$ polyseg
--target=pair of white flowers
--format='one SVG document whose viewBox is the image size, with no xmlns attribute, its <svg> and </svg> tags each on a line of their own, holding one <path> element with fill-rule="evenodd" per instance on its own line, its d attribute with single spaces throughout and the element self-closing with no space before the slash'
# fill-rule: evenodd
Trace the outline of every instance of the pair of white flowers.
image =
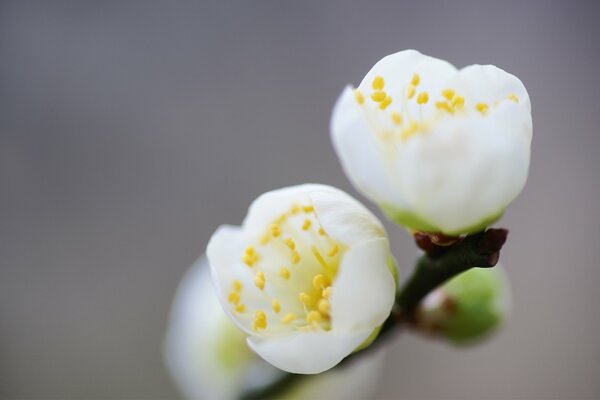
<svg viewBox="0 0 600 400">
<path fill-rule="evenodd" d="M 473 65 L 459 70 L 446 62 L 409 49 L 386 57 L 373 67 L 357 88 L 346 87 L 335 106 L 331 121 L 332 140 L 345 172 L 358 190 L 381 207 L 388 217 L 411 230 L 460 235 L 482 230 L 501 216 L 505 208 L 523 189 L 528 171 L 532 130 L 530 101 L 525 88 L 518 78 L 494 66 Z M 386 233 L 380 221 L 362 205 L 348 195 L 332 187 L 311 184 L 277 190 L 260 196 L 251 206 L 242 226 L 222 226 L 213 235 L 206 251 L 218 297 L 225 313 L 246 334 L 249 347 L 275 367 L 293 373 L 314 374 L 331 368 L 357 349 L 369 344 L 391 311 L 396 293 L 396 273 Z"/>
</svg>

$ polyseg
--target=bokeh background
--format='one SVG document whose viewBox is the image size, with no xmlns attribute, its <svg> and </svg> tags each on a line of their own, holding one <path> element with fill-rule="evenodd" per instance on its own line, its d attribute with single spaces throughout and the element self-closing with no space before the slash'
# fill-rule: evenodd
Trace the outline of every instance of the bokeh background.
<svg viewBox="0 0 600 400">
<path fill-rule="evenodd" d="M 331 106 L 346 83 L 358 83 L 371 66 L 385 54 L 412 47 L 462 66 L 474 63 L 494 63 L 523 79 L 533 103 L 534 138 L 530 179 L 521 196 L 510 206 L 500 225 L 512 230 L 502 258 L 511 278 L 515 306 L 511 322 L 487 344 L 464 350 L 406 335 L 389 344 L 388 367 L 378 397 L 383 398 L 600 398 L 600 320 L 598 242 L 600 235 L 600 149 L 599 8 L 594 1 L 502 1 L 486 2 L 286 2 L 16 1 L 0 4 L 0 396 L 15 398 L 172 398 L 178 396 L 162 362 L 161 347 L 172 297 L 183 272 L 204 250 L 211 233 L 222 223 L 239 224 L 249 203 L 261 192 L 310 180 L 335 185 L 356 195 L 340 168 L 327 134 Z M 389 224 L 395 253 L 405 271 L 410 269 L 417 254 L 408 234 Z"/>
</svg>

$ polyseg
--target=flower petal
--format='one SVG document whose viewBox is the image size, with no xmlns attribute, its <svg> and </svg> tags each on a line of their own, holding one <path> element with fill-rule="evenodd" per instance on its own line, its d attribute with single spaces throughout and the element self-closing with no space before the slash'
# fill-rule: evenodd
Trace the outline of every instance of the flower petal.
<svg viewBox="0 0 600 400">
<path fill-rule="evenodd" d="M 388 266 L 390 252 L 387 238 L 379 238 L 351 247 L 345 254 L 333 285 L 333 292 L 331 300 L 331 317 L 334 330 L 360 330 L 376 327 L 382 324 L 389 315 L 395 299 L 395 282 Z"/>
<path fill-rule="evenodd" d="M 386 237 L 385 229 L 380 221 L 365 207 L 346 193 L 340 190 L 330 188 L 326 190 L 315 190 L 308 193 L 309 197 L 313 205 L 317 217 L 320 223 L 329 236 L 335 240 L 350 246 L 375 238 Z"/>
<path fill-rule="evenodd" d="M 330 331 L 300 332 L 291 335 L 265 338 L 249 337 L 247 341 L 250 348 L 268 362 L 278 368 L 291 373 L 304 374 L 317 374 L 332 368 L 359 346 L 371 333 L 374 329 L 370 329 L 350 332 Z"/>
</svg>

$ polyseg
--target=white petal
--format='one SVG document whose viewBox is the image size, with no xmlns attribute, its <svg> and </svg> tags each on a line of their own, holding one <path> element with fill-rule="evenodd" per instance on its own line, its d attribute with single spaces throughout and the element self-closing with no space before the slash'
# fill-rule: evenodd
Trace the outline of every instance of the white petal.
<svg viewBox="0 0 600 400">
<path fill-rule="evenodd" d="M 389 315 L 395 299 L 395 282 L 388 266 L 390 252 L 387 238 L 378 238 L 350 248 L 345 254 L 334 282 L 331 303 L 331 314 L 333 330 L 357 330 L 374 328 L 382 324 Z"/>
<path fill-rule="evenodd" d="M 312 203 L 317 217 L 320 223 L 329 236 L 338 241 L 349 246 L 376 238 L 385 237 L 386 233 L 382 223 L 365 207 L 345 192 L 332 188 L 328 190 L 316 190 L 309 192 L 309 197 Z"/>
<path fill-rule="evenodd" d="M 248 345 L 265 360 L 276 367 L 288 372 L 302 374 L 317 374 L 332 368 L 359 346 L 371 333 L 373 329 L 359 331 L 343 332 L 333 330 L 329 331 L 301 332 L 285 336 L 264 338 L 248 337 Z"/>
</svg>

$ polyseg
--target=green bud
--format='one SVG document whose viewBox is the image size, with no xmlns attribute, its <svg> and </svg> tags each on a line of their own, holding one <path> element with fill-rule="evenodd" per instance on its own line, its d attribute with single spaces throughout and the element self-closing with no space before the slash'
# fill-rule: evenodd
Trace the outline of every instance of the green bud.
<svg viewBox="0 0 600 400">
<path fill-rule="evenodd" d="M 498 328 L 508 312 L 510 300 L 510 293 L 505 273 L 500 265 L 492 268 L 473 268 L 453 278 L 429 294 L 423 301 L 419 308 L 417 315 L 417 328 L 422 331 L 445 339 L 454 344 L 468 344 L 489 335 Z"/>
</svg>

